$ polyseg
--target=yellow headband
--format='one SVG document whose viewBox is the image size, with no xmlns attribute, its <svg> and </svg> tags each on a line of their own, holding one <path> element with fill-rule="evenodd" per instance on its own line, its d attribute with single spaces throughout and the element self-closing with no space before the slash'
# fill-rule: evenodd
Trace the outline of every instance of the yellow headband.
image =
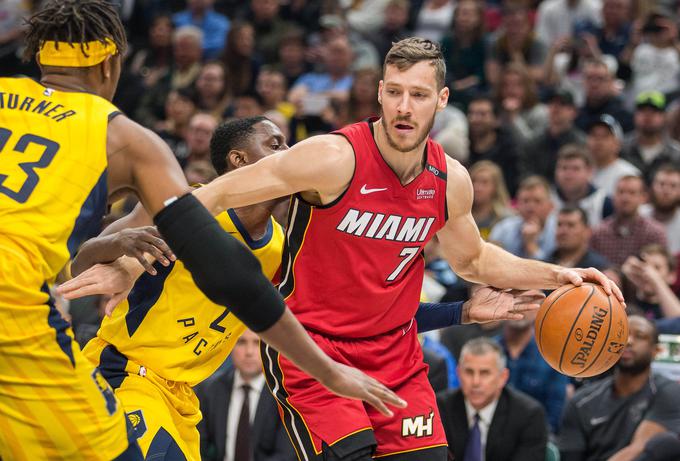
<svg viewBox="0 0 680 461">
<path fill-rule="evenodd" d="M 104 44 L 99 40 L 87 42 L 82 44 L 76 43 L 72 45 L 67 42 L 63 42 L 45 41 L 42 45 L 38 54 L 38 59 L 39 63 L 46 66 L 69 67 L 90 67 L 101 63 L 106 57 L 116 54 L 117 48 L 114 42 L 107 37 Z"/>
</svg>

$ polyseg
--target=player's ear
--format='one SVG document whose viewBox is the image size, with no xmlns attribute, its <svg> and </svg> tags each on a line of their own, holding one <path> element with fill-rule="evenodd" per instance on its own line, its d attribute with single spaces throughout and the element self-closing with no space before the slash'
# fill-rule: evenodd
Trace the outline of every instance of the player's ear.
<svg viewBox="0 0 680 461">
<path fill-rule="evenodd" d="M 439 92 L 437 106 L 437 110 L 440 111 L 447 107 L 449 96 L 449 88 L 445 85 Z"/>
<path fill-rule="evenodd" d="M 383 80 L 380 80 L 379 83 L 378 93 L 377 96 L 379 104 L 383 105 L 382 104 L 382 92 L 384 84 Z"/>
<path fill-rule="evenodd" d="M 239 168 L 244 166 L 248 164 L 247 154 L 239 150 L 233 149 L 228 153 L 227 158 L 228 162 L 232 165 L 233 168 Z"/>
<path fill-rule="evenodd" d="M 111 60 L 112 56 L 108 55 L 102 62 L 100 67 L 103 79 L 104 80 L 108 80 L 112 78 L 113 72 L 113 64 Z"/>
</svg>

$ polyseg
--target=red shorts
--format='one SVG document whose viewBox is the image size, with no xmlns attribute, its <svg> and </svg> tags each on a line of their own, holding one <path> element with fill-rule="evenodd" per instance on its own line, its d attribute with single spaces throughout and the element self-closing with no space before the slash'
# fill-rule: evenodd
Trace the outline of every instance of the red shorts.
<svg viewBox="0 0 680 461">
<path fill-rule="evenodd" d="M 263 343 L 261 351 L 267 381 L 279 404 L 279 412 L 300 460 L 320 459 L 325 446 L 329 447 L 339 458 L 365 447 L 376 446 L 375 457 L 424 450 L 447 445 L 436 403 L 436 398 L 427 378 L 428 367 L 423 361 L 422 349 L 418 341 L 415 322 L 388 333 L 367 339 L 337 339 L 310 332 L 312 339 L 334 360 L 359 369 L 383 383 L 409 403 L 406 409 L 392 407 L 393 417 L 386 417 L 364 402 L 340 397 L 331 393 L 318 382 L 300 370 L 274 349 Z"/>
</svg>

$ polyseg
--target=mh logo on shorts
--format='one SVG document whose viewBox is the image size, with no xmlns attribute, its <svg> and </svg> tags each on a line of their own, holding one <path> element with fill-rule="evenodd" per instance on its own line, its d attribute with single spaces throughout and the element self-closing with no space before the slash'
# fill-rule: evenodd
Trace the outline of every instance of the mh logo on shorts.
<svg viewBox="0 0 680 461">
<path fill-rule="evenodd" d="M 429 415 L 422 415 L 411 418 L 404 418 L 402 421 L 402 437 L 408 437 L 415 436 L 417 439 L 425 436 L 432 436 L 433 430 L 433 421 L 434 413 L 431 409 Z"/>
</svg>

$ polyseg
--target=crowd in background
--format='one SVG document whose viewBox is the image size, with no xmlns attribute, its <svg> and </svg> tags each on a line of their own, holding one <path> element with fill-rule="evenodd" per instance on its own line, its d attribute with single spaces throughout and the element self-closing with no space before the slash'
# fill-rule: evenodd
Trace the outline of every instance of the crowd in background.
<svg viewBox="0 0 680 461">
<path fill-rule="evenodd" d="M 380 114 L 377 92 L 383 58 L 394 41 L 414 35 L 440 42 L 447 67 L 446 84 L 450 90 L 449 105 L 437 115 L 431 134 L 449 154 L 469 168 L 474 190 L 473 216 L 484 238 L 517 255 L 575 267 L 592 266 L 601 269 L 624 288 L 630 314 L 639 314 L 647 340 L 653 345 L 656 332 L 680 334 L 680 279 L 678 272 L 680 253 L 680 3 L 673 0 L 344 0 L 118 0 L 117 5 L 131 41 L 114 103 L 127 115 L 164 138 L 192 183 L 205 183 L 216 177 L 208 155 L 212 131 L 224 120 L 264 114 L 282 130 L 290 144 Z M 466 385 L 455 367 L 468 340 L 482 336 L 498 338 L 509 383 L 539 401 L 548 432 L 559 435 L 562 423 L 575 424 L 577 407 L 563 408 L 579 384 L 550 369 L 541 358 L 533 338 L 532 318 L 524 321 L 454 327 L 423 338 L 433 377 L 440 371 L 438 390 Z M 20 0 L 0 2 L 0 74 L 38 76 L 36 65 L 21 62 L 23 18 L 39 5 Z M 465 300 L 471 288 L 452 271 L 433 242 L 426 252 L 428 276 L 425 293 L 432 300 Z M 560 445 L 564 459 L 606 459 L 607 447 L 593 447 L 576 436 L 571 426 L 568 443 L 583 446 L 577 455 Z M 75 330 L 88 339 L 96 328 L 96 314 L 72 302 Z M 663 403 L 677 408 L 675 419 L 658 419 L 670 432 L 680 433 L 680 400 Z M 483 341 L 467 349 L 472 357 L 497 352 Z M 114 205 L 110 219 L 123 216 L 135 203 L 128 201 Z M 583 400 L 588 385 L 571 402 Z M 631 440 L 636 426 L 624 433 Z"/>
</svg>

